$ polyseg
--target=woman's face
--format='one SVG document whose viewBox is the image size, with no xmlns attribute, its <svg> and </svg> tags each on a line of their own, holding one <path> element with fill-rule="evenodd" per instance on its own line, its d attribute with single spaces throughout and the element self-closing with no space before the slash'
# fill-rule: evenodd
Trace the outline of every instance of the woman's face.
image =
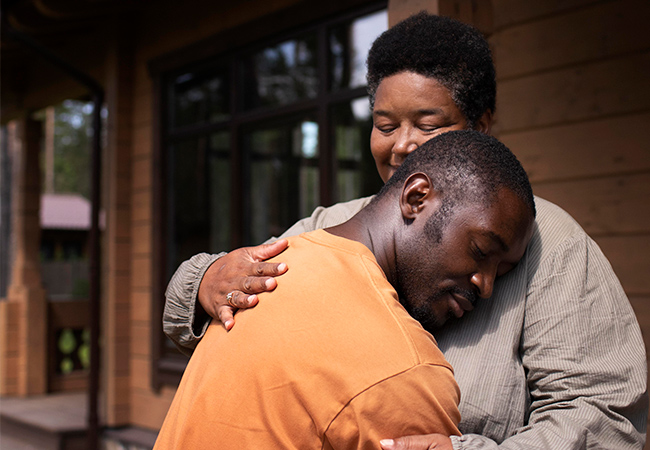
<svg viewBox="0 0 650 450">
<path fill-rule="evenodd" d="M 388 180 L 410 152 L 428 140 L 435 136 L 448 131 L 466 129 L 468 126 L 467 121 L 452 99 L 449 91 L 435 80 L 412 72 L 404 72 L 382 79 L 376 92 L 373 114 L 373 127 L 371 135 L 371 149 L 379 173 L 384 182 Z M 486 133 L 490 130 L 481 130 L 480 125 L 476 128 Z"/>
</svg>

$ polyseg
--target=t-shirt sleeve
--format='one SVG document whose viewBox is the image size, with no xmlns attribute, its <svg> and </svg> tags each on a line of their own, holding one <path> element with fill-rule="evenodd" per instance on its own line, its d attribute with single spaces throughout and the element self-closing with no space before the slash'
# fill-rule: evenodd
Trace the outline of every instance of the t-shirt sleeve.
<svg viewBox="0 0 650 450">
<path fill-rule="evenodd" d="M 379 441 L 409 435 L 439 433 L 449 436 L 460 434 L 457 427 L 460 417 L 458 409 L 459 391 L 451 370 L 447 367 L 431 364 L 421 364 L 375 384 L 357 395 L 345 406 L 331 423 L 325 434 L 325 449 L 359 449 L 380 448 Z"/>
</svg>

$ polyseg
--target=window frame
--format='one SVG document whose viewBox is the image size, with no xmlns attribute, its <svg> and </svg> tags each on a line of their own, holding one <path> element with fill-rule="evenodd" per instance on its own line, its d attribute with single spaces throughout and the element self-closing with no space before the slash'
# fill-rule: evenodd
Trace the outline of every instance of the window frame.
<svg viewBox="0 0 650 450">
<path fill-rule="evenodd" d="M 313 112 L 319 127 L 318 137 L 320 178 L 320 204 L 326 206 L 334 203 L 335 175 L 335 158 L 332 137 L 332 125 L 329 109 L 337 105 L 367 95 L 366 87 L 348 88 L 330 91 L 330 57 L 326 32 L 333 26 L 387 8 L 387 1 L 347 1 L 345 8 L 331 2 L 327 5 L 300 4 L 214 36 L 207 40 L 151 61 L 149 67 L 153 88 L 153 165 L 152 188 L 152 319 L 151 351 L 152 387 L 157 390 L 164 385 L 177 385 L 189 359 L 180 353 L 176 354 L 166 351 L 164 334 L 161 326 L 166 288 L 170 271 L 168 260 L 168 217 L 166 181 L 169 174 L 167 165 L 168 149 L 173 141 L 225 130 L 230 131 L 230 148 L 242 148 L 241 130 L 247 126 L 281 117 Z M 197 125 L 188 125 L 169 130 L 171 110 L 169 89 L 170 81 L 181 73 L 215 65 L 214 59 L 230 68 L 230 78 L 236 79 L 242 54 L 249 55 L 260 49 L 282 42 L 310 31 L 316 31 L 318 42 L 318 78 L 320 82 L 316 98 L 300 100 L 285 106 L 261 108 L 242 112 L 238 89 L 230 89 L 230 103 L 233 107 L 231 116 L 227 120 Z M 243 153 L 235 151 L 230 154 L 232 173 L 231 205 L 239 209 L 230 211 L 231 243 L 233 248 L 241 246 L 246 219 L 237 200 L 246 195 L 242 188 Z M 236 46 L 226 47 L 226 42 L 238 42 Z"/>
</svg>

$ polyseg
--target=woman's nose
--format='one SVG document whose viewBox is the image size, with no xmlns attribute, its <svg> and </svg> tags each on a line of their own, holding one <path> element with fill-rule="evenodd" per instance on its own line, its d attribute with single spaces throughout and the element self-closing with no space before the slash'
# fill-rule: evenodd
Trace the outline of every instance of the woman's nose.
<svg viewBox="0 0 650 450">
<path fill-rule="evenodd" d="M 407 155 L 418 147 L 418 143 L 414 137 L 414 133 L 409 129 L 405 127 L 402 127 L 399 132 L 393 147 L 392 152 L 394 155 L 398 156 L 402 159 L 406 158 Z"/>
</svg>

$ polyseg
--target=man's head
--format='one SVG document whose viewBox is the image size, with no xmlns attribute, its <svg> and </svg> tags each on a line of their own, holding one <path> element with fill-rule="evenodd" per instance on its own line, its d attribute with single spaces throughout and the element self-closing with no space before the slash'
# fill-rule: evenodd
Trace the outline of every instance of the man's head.
<svg viewBox="0 0 650 450">
<path fill-rule="evenodd" d="M 491 296 L 495 278 L 511 270 L 522 257 L 532 234 L 535 212 L 533 194 L 527 175 L 514 155 L 498 140 L 477 131 L 450 131 L 432 139 L 410 154 L 379 194 L 376 203 L 387 201 L 393 205 L 398 196 L 401 222 L 395 235 L 394 251 L 395 255 L 393 283 L 408 311 L 426 327 L 441 326 L 449 316 L 459 317 L 469 310 L 478 297 L 486 298 Z"/>
<path fill-rule="evenodd" d="M 453 100 L 467 120 L 469 128 L 473 128 L 475 124 L 486 111 L 493 113 L 495 109 L 496 89 L 495 72 L 488 44 L 479 31 L 470 26 L 449 18 L 421 12 L 408 18 L 386 31 L 374 41 L 367 58 L 367 83 L 372 106 L 374 106 L 376 92 L 383 79 L 404 72 L 411 72 L 434 79 L 449 91 Z"/>
</svg>

